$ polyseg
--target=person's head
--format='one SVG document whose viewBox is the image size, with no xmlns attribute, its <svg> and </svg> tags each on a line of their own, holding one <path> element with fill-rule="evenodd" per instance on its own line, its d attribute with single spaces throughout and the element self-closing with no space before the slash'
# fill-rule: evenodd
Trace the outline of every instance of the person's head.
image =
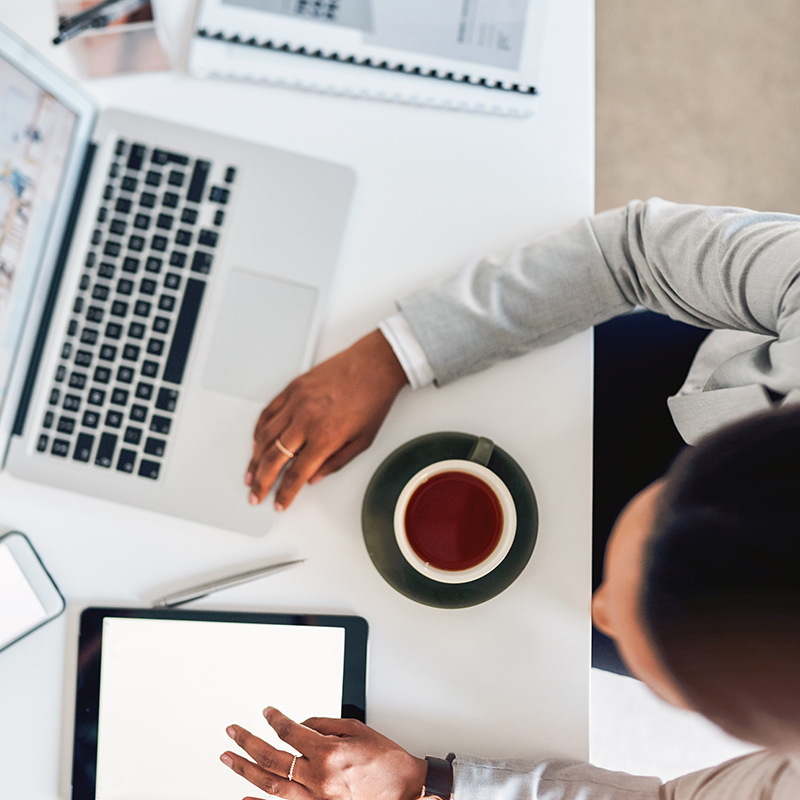
<svg viewBox="0 0 800 800">
<path fill-rule="evenodd" d="M 764 745 L 800 750 L 800 408 L 766 414 L 729 426 L 682 453 L 665 477 L 636 496 L 618 518 L 607 550 L 603 583 L 593 599 L 594 624 L 616 640 L 620 652 L 634 674 L 670 703 L 697 710 L 735 736 Z"/>
</svg>

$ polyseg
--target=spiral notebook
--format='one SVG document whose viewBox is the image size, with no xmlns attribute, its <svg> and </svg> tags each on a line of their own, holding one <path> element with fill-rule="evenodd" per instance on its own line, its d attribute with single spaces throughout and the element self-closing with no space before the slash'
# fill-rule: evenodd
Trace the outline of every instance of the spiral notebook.
<svg viewBox="0 0 800 800">
<path fill-rule="evenodd" d="M 536 109 L 547 0 L 326 0 L 200 0 L 189 62 L 190 71 L 196 76 L 236 78 L 310 91 L 420 105 L 527 117 Z"/>
</svg>

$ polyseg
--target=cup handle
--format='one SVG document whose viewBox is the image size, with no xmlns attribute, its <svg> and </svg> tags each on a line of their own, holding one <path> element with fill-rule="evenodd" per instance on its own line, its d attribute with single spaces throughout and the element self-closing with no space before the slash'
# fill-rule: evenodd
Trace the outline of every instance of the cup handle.
<svg viewBox="0 0 800 800">
<path fill-rule="evenodd" d="M 467 459 L 483 466 L 487 466 L 493 452 L 494 446 L 493 441 L 485 437 L 478 437 L 477 441 L 473 447 Z"/>
</svg>

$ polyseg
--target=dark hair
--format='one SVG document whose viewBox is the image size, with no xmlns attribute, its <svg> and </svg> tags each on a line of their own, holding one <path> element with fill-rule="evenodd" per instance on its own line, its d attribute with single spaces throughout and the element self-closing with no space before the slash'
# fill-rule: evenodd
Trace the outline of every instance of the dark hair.
<svg viewBox="0 0 800 800">
<path fill-rule="evenodd" d="M 681 454 L 670 469 L 647 550 L 641 601 L 648 630 L 661 660 L 692 706 L 733 735 L 764 745 L 781 746 L 800 741 L 800 407 L 763 414 L 724 428 Z"/>
</svg>

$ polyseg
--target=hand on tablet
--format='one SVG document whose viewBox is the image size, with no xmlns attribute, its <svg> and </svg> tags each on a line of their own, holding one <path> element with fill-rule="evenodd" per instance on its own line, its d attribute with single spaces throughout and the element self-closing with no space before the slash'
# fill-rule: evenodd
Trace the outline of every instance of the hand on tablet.
<svg viewBox="0 0 800 800">
<path fill-rule="evenodd" d="M 250 503 L 260 503 L 276 481 L 282 468 L 288 464 L 276 494 L 275 505 L 278 510 L 286 509 L 305 482 L 318 480 L 342 467 L 371 444 L 399 391 L 408 380 L 390 345 L 379 330 L 375 330 L 351 346 L 292 381 L 262 412 L 255 428 L 252 458 L 244 481 L 250 488 Z"/>
<path fill-rule="evenodd" d="M 229 751 L 221 756 L 221 761 L 264 792 L 291 800 L 412 800 L 419 797 L 426 778 L 427 762 L 411 755 L 397 744 L 358 721 L 350 719 L 311 718 L 301 725 L 291 720 L 275 709 L 269 707 L 264 713 L 268 722 L 282 740 L 302 754 L 295 760 L 292 754 L 276 749 L 241 727 L 232 724 L 227 730 L 228 734 L 251 757 L 252 761 Z"/>
</svg>

